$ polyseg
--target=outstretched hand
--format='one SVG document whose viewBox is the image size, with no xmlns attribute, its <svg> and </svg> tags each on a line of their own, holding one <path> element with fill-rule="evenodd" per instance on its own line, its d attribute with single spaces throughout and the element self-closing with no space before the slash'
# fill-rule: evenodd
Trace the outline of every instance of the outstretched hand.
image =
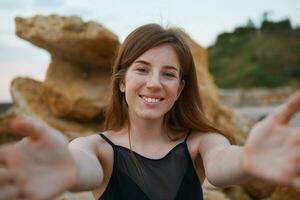
<svg viewBox="0 0 300 200">
<path fill-rule="evenodd" d="M 293 127 L 288 124 L 289 120 L 300 110 L 300 92 L 297 92 L 288 99 L 286 103 L 279 107 L 276 111 L 254 126 L 250 132 L 247 140 L 245 146 L 244 167 L 249 174 L 256 177 L 286 185 L 291 186 L 296 188 L 300 188 L 300 127 Z"/>
<path fill-rule="evenodd" d="M 53 199 L 53 198 L 69 188 L 72 185 L 75 178 L 75 163 L 68 149 L 68 140 L 64 135 L 42 123 L 30 118 L 17 118 L 11 121 L 11 126 L 14 132 L 25 137 L 19 143 L 5 145 L 0 147 L 0 200 L 5 199 L 39 200 Z"/>
</svg>

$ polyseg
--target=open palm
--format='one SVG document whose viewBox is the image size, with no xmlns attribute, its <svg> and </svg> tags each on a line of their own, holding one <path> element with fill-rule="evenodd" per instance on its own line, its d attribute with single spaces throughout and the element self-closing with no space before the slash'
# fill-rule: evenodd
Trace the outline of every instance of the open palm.
<svg viewBox="0 0 300 200">
<path fill-rule="evenodd" d="M 300 189 L 300 127 L 293 127 L 288 124 L 289 120 L 300 110 L 300 91 L 289 98 L 287 102 L 280 107 L 273 113 L 260 122 L 255 125 L 250 132 L 245 145 L 245 150 L 244 165 L 247 171 L 253 176 L 264 179 L 277 182 L 281 184 L 289 185 Z"/>
<path fill-rule="evenodd" d="M 70 187 L 75 177 L 75 163 L 68 149 L 68 139 L 60 133 L 44 124 L 28 118 L 20 118 L 14 120 L 12 123 L 12 127 L 15 132 L 26 137 L 18 143 L 8 145 L 0 147 L 0 199 L 27 199 L 34 200 L 51 199 Z"/>
</svg>

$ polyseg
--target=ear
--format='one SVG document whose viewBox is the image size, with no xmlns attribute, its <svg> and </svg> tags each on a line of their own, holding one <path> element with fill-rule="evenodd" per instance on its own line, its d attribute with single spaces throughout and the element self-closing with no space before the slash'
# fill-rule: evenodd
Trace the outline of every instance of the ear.
<svg viewBox="0 0 300 200">
<path fill-rule="evenodd" d="M 124 81 L 121 81 L 119 87 L 121 92 L 125 92 L 125 86 Z"/>
<path fill-rule="evenodd" d="M 182 80 L 179 87 L 177 96 L 176 101 L 178 99 L 181 93 L 185 86 L 185 80 Z"/>
</svg>

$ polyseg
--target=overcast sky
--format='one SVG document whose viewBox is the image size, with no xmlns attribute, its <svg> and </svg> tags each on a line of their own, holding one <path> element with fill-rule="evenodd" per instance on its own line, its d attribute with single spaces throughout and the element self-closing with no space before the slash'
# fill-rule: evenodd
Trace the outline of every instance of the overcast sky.
<svg viewBox="0 0 300 200">
<path fill-rule="evenodd" d="M 249 1 L 237 0 L 211 0 L 207 1 L 199 0 L 156 0 L 152 1 L 140 0 L 34 0 L 0 0 L 0 102 L 12 100 L 9 93 L 9 85 L 11 80 L 17 76 L 28 76 L 38 80 L 43 80 L 49 63 L 50 58 L 48 53 L 15 36 L 15 28 L 14 19 L 16 16 L 31 17 L 37 14 L 47 15 L 52 14 L 56 14 L 68 16 L 75 15 L 80 16 L 84 21 L 95 20 L 114 32 L 118 36 L 121 41 L 135 28 L 146 23 L 154 22 L 170 26 L 179 26 L 183 28 L 202 46 L 207 47 L 213 44 L 218 34 L 225 31 L 232 31 L 236 26 L 243 25 L 251 18 L 257 26 L 261 23 L 262 13 L 266 11 L 270 12 L 269 18 L 272 20 L 278 20 L 286 18 L 290 18 L 293 25 L 300 25 L 300 0 L 253 0 Z"/>
</svg>

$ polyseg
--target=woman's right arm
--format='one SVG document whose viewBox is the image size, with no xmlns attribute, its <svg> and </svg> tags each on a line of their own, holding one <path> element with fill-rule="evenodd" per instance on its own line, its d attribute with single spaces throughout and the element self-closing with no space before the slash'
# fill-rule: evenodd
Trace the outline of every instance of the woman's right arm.
<svg viewBox="0 0 300 200">
<path fill-rule="evenodd" d="M 69 190 L 74 191 L 84 191 L 93 189 L 100 185 L 103 179 L 102 167 L 97 158 L 98 154 L 96 148 L 97 140 L 93 140 L 97 135 L 79 138 L 74 140 L 69 144 L 67 137 L 61 133 L 38 120 L 26 117 L 13 119 L 11 127 L 15 133 L 25 137 L 20 141 L 13 144 L 9 144 L 0 146 L 0 200 L 9 199 L 36 200 L 48 200 L 53 199 L 65 191 Z"/>
<path fill-rule="evenodd" d="M 74 192 L 92 190 L 100 186 L 103 180 L 103 170 L 100 161 L 98 157 L 98 153 L 97 142 L 99 138 L 97 135 L 92 135 L 85 137 L 80 137 L 73 140 L 69 143 L 69 149 L 75 161 L 77 170 L 75 182 L 73 186 L 69 190 Z"/>
</svg>

